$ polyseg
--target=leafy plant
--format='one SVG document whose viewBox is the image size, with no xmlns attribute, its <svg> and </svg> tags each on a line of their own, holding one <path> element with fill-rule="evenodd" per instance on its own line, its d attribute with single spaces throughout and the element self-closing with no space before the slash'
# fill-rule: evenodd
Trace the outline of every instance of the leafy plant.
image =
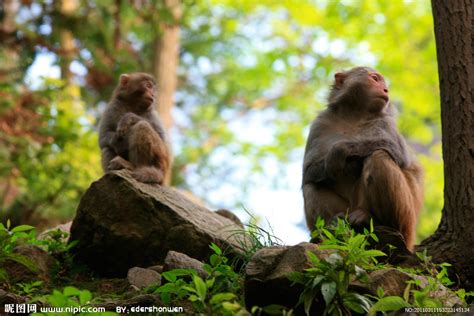
<svg viewBox="0 0 474 316">
<path fill-rule="evenodd" d="M 164 272 L 162 276 L 168 283 L 165 284 L 154 290 L 153 293 L 159 294 L 162 301 L 167 304 L 181 300 L 186 299 L 192 302 L 196 312 L 220 315 L 244 315 L 248 313 L 243 306 L 243 302 L 238 298 L 242 298 L 242 276 L 234 271 L 233 267 L 228 264 L 228 258 L 224 256 L 222 251 L 216 244 L 211 244 L 210 247 L 215 253 L 210 256 L 209 263 L 203 264 L 203 269 L 207 272 L 208 276 L 204 279 L 199 276 L 195 270 L 189 269 L 177 269 Z"/>
<path fill-rule="evenodd" d="M 13 228 L 10 227 L 10 221 L 8 220 L 5 227 L 2 222 L 0 225 L 0 281 L 3 280 L 3 281 L 8 279 L 8 275 L 5 269 L 1 268 L 6 260 L 10 260 L 20 264 L 26 267 L 32 271 L 36 271 L 37 269 L 36 265 L 28 258 L 22 255 L 13 252 L 16 246 L 17 246 L 22 242 L 27 242 L 33 240 L 35 240 L 36 234 L 34 227 L 27 225 L 23 225 L 17 226 Z"/>
<path fill-rule="evenodd" d="M 332 315 L 344 315 L 353 311 L 359 313 L 367 313 L 373 303 L 369 295 L 362 295 L 349 290 L 349 284 L 354 281 L 368 282 L 367 271 L 374 269 L 377 262 L 376 257 L 385 255 L 382 251 L 367 249 L 370 239 L 377 241 L 377 237 L 373 232 L 373 225 L 370 226 L 370 231 L 365 230 L 363 234 L 356 234 L 343 219 L 339 219 L 335 227 L 331 230 L 325 227 L 324 219 L 318 218 L 315 230 L 311 236 L 321 238 L 320 250 L 331 250 L 330 256 L 321 259 L 311 252 L 307 254 L 313 266 L 302 272 L 295 272 L 289 275 L 294 284 L 304 284 L 304 289 L 300 296 L 298 304 L 304 304 L 304 310 L 308 316 L 314 303 L 322 298 L 325 303 L 325 314 Z"/>
<path fill-rule="evenodd" d="M 18 283 L 16 286 L 17 289 L 19 294 L 22 294 L 30 296 L 36 294 L 40 290 L 42 285 L 43 285 L 43 281 L 39 280 L 38 280 L 36 281 L 35 281 L 27 283 Z"/>
<path fill-rule="evenodd" d="M 68 243 L 69 233 L 66 232 L 59 229 L 55 230 L 51 230 L 47 232 L 44 236 L 41 241 L 41 245 L 45 247 L 48 252 L 52 254 L 66 253 L 78 243 L 78 239 Z"/>
<path fill-rule="evenodd" d="M 422 252 L 415 253 L 420 260 L 420 266 L 413 268 L 398 268 L 402 271 L 412 274 L 413 279 L 408 281 L 402 297 L 398 296 L 384 296 L 383 289 L 379 288 L 377 292 L 379 300 L 373 305 L 369 311 L 368 315 L 376 315 L 377 312 L 384 312 L 397 311 L 403 308 L 409 307 L 428 308 L 444 307 L 446 305 L 445 300 L 451 295 L 456 295 L 465 304 L 466 297 L 474 296 L 474 292 L 466 292 L 463 288 L 453 292 L 447 287 L 455 284 L 448 278 L 448 268 L 452 265 L 448 263 L 435 264 L 427 254 L 426 249 Z M 442 285 L 446 286 L 446 290 L 445 295 L 436 297 L 432 293 L 440 293 Z"/>
</svg>

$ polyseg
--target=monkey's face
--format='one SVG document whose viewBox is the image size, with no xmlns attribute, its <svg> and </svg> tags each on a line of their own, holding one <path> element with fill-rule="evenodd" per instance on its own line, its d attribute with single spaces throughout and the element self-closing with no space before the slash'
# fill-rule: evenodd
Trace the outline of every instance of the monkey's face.
<svg viewBox="0 0 474 316">
<path fill-rule="evenodd" d="M 380 112 L 384 110 L 389 105 L 389 100 L 388 89 L 383 76 L 373 69 L 364 67 L 357 67 L 348 71 L 335 74 L 335 81 L 329 100 L 331 103 L 336 104 L 343 105 L 357 111 Z"/>
<path fill-rule="evenodd" d="M 389 98 L 388 89 L 383 76 L 377 72 L 369 72 L 366 78 L 367 103 L 369 112 L 380 112 L 384 110 L 388 104 L 390 99 Z"/>
<path fill-rule="evenodd" d="M 135 73 L 128 75 L 122 75 L 120 78 L 120 95 L 134 111 L 139 112 L 146 111 L 154 104 L 156 96 L 156 88 L 154 79 L 150 75 L 143 73 Z"/>
</svg>

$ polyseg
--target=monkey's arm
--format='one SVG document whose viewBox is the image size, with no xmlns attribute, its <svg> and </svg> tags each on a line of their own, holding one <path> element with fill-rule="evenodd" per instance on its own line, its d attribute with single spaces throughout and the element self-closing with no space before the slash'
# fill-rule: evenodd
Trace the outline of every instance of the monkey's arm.
<svg viewBox="0 0 474 316">
<path fill-rule="evenodd" d="M 130 129 L 138 122 L 144 119 L 139 116 L 131 112 L 128 112 L 121 118 L 117 125 L 116 131 L 112 137 L 110 141 L 110 145 L 115 151 L 118 155 L 124 158 L 128 157 L 129 144 L 128 143 L 128 134 L 130 133 Z"/>
<path fill-rule="evenodd" d="M 113 150 L 113 144 L 115 140 L 116 136 L 116 131 L 118 120 L 119 122 L 120 115 L 115 107 L 108 107 L 104 113 L 101 119 L 99 127 L 99 145 L 101 149 L 110 148 L 108 149 Z"/>
<path fill-rule="evenodd" d="M 320 160 L 320 161 L 311 162 L 311 163 L 304 167 L 303 174 L 303 186 L 309 183 L 314 183 L 314 184 L 327 182 L 329 179 L 329 177 L 326 172 L 325 164 L 324 160 Z"/>
<path fill-rule="evenodd" d="M 151 112 L 149 116 L 148 120 L 152 127 L 157 133 L 162 140 L 166 143 L 167 141 L 167 137 L 161 121 L 157 115 L 153 112 Z"/>
<path fill-rule="evenodd" d="M 409 162 L 405 147 L 399 142 L 398 138 L 396 143 L 388 139 L 369 139 L 356 142 L 348 141 L 337 143 L 330 152 L 328 156 L 327 161 L 333 164 L 337 164 L 332 168 L 342 168 L 347 160 L 353 161 L 359 158 L 364 158 L 369 156 L 376 150 L 385 150 L 396 163 L 402 168 L 407 166 Z"/>
</svg>

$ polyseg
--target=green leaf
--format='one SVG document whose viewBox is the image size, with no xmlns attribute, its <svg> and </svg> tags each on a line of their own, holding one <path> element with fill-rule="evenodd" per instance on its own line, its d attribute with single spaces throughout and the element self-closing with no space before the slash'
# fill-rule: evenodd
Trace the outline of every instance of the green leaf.
<svg viewBox="0 0 474 316">
<path fill-rule="evenodd" d="M 241 308 L 240 304 L 236 303 L 238 302 L 233 302 L 226 301 L 222 302 L 222 306 L 225 311 L 235 312 Z"/>
<path fill-rule="evenodd" d="M 311 252 L 312 251 L 307 251 L 306 253 L 308 257 L 312 263 L 313 265 L 317 265 L 320 261 L 320 260 L 315 253 Z"/>
<path fill-rule="evenodd" d="M 382 288 L 381 286 L 377 288 L 377 292 L 376 293 L 379 298 L 383 298 L 385 295 L 385 293 L 383 287 Z"/>
<path fill-rule="evenodd" d="M 348 244 L 351 250 L 352 249 L 360 248 L 362 243 L 364 242 L 365 238 L 365 236 L 360 234 L 357 235 L 349 239 Z"/>
<path fill-rule="evenodd" d="M 27 231 L 34 229 L 35 227 L 28 225 L 20 225 L 15 227 L 10 231 L 13 233 L 15 233 Z"/>
<path fill-rule="evenodd" d="M 311 288 L 314 289 L 319 285 L 322 280 L 324 280 L 324 276 L 323 275 L 319 275 L 315 277 L 311 283 Z"/>
<path fill-rule="evenodd" d="M 66 296 L 70 297 L 71 296 L 79 296 L 81 291 L 78 289 L 74 287 L 70 286 L 66 286 L 63 290 L 63 294 Z"/>
<path fill-rule="evenodd" d="M 173 283 L 166 283 L 155 290 L 154 293 L 163 293 L 172 291 L 175 287 L 175 284 Z"/>
<path fill-rule="evenodd" d="M 197 273 L 195 270 L 191 269 L 174 269 L 162 273 L 162 275 L 166 280 L 170 282 L 174 282 L 176 281 L 178 277 L 194 275 L 198 274 Z"/>
<path fill-rule="evenodd" d="M 306 296 L 303 297 L 304 306 L 305 314 L 309 316 L 310 314 L 310 310 L 312 305 L 314 301 L 314 295 L 311 294 L 313 293 L 307 293 Z"/>
<path fill-rule="evenodd" d="M 360 314 L 363 314 L 368 312 L 371 306 L 371 300 L 366 297 L 357 293 L 347 293 L 342 297 L 343 305 L 356 312 Z"/>
<path fill-rule="evenodd" d="M 221 257 L 219 256 L 220 255 L 214 254 L 210 256 L 209 261 L 212 267 L 213 265 L 214 267 L 218 265 L 221 261 Z"/>
<path fill-rule="evenodd" d="M 321 286 L 321 292 L 323 296 L 326 306 L 329 306 L 333 299 L 336 293 L 336 290 L 337 286 L 335 282 L 323 282 Z"/>
<path fill-rule="evenodd" d="M 196 275 L 194 275 L 193 278 L 193 282 L 195 286 L 197 295 L 198 295 L 200 300 L 203 302 L 204 302 L 206 297 L 207 289 L 205 282 L 204 283 L 203 279 Z"/>
<path fill-rule="evenodd" d="M 347 251 L 348 249 L 348 247 L 347 246 L 332 244 L 327 244 L 325 245 L 321 245 L 320 244 L 319 249 L 323 250 L 327 249 L 331 249 L 343 251 Z"/>
<path fill-rule="evenodd" d="M 209 247 L 218 255 L 222 255 L 222 251 L 215 243 L 211 243 L 211 245 Z"/>
<path fill-rule="evenodd" d="M 366 257 L 372 257 L 385 256 L 387 255 L 383 252 L 378 250 L 366 250 L 361 254 Z"/>
<path fill-rule="evenodd" d="M 401 309 L 406 307 L 410 307 L 410 303 L 409 305 L 402 297 L 396 296 L 388 296 L 382 298 L 373 305 L 369 310 L 368 316 L 369 315 L 376 315 L 377 312 L 382 312 L 397 311 Z"/>
<path fill-rule="evenodd" d="M 206 286 L 208 289 L 213 287 L 214 284 L 216 279 L 214 278 L 209 278 L 211 279 L 207 279 L 206 282 L 205 280 Z"/>
<path fill-rule="evenodd" d="M 224 301 L 229 301 L 233 300 L 237 298 L 237 296 L 233 293 L 225 292 L 227 293 L 220 293 L 213 295 L 209 302 L 212 304 L 218 304 Z"/>
<path fill-rule="evenodd" d="M 333 235 L 329 230 L 325 229 L 320 230 L 325 234 L 328 239 L 331 240 L 335 239 L 334 235 Z"/>
<path fill-rule="evenodd" d="M 86 290 L 81 290 L 79 296 L 79 301 L 81 305 L 85 305 L 86 304 L 92 299 L 92 295 L 90 291 Z"/>
</svg>

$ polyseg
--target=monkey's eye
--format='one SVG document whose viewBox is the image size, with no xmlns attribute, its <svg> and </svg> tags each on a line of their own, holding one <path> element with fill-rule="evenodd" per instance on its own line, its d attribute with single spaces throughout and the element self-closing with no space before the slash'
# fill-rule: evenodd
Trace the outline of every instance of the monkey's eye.
<svg viewBox="0 0 474 316">
<path fill-rule="evenodd" d="M 146 82 L 145 85 L 146 88 L 149 89 L 153 88 L 153 87 L 152 83 L 148 82 Z"/>
<path fill-rule="evenodd" d="M 370 77 L 377 82 L 379 81 L 379 79 L 377 75 L 375 74 L 371 74 Z"/>
</svg>

